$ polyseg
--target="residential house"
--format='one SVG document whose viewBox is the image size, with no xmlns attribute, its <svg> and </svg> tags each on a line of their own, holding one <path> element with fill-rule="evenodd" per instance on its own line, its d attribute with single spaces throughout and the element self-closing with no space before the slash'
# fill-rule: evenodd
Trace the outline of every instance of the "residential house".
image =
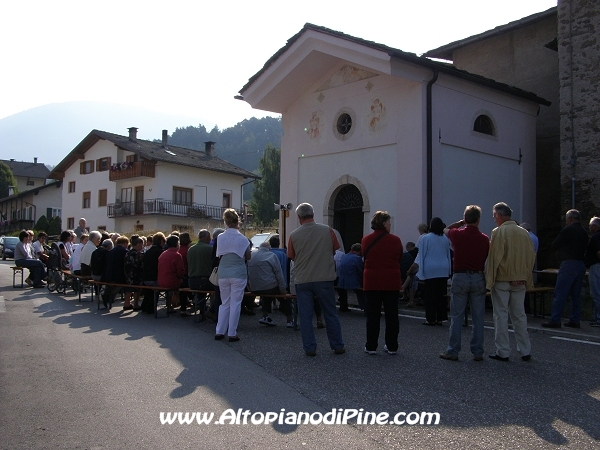
<svg viewBox="0 0 600 450">
<path fill-rule="evenodd" d="M 17 192 L 20 192 L 45 185 L 46 181 L 49 177 L 50 171 L 44 163 L 38 163 L 38 158 L 34 157 L 33 163 L 21 161 L 17 161 L 13 159 L 0 161 L 6 164 L 11 170 L 17 182 Z"/>
<path fill-rule="evenodd" d="M 195 232 L 202 228 L 211 228 L 222 223 L 223 209 L 241 204 L 241 186 L 245 178 L 260 178 L 254 174 L 218 158 L 214 154 L 214 142 L 207 143 L 205 152 L 168 145 L 168 133 L 164 129 L 162 143 L 137 139 L 137 128 L 129 128 L 129 136 L 123 136 L 93 129 L 56 167 L 51 175 L 63 180 L 63 228 L 71 229 L 77 226 L 79 218 L 85 218 L 90 229 L 124 232 L 143 231 L 158 231 L 169 232 L 173 230 Z"/>
<path fill-rule="evenodd" d="M 417 224 L 438 216 L 449 223 L 461 218 L 466 205 L 479 204 L 484 211 L 480 228 L 489 234 L 493 228 L 492 205 L 504 200 L 513 208 L 515 220 L 529 217 L 536 212 L 535 159 L 536 120 L 541 105 L 548 106 L 549 102 L 533 93 L 406 52 L 307 23 L 286 45 L 273 55 L 240 91 L 239 97 L 258 109 L 281 113 L 283 126 L 280 204 L 310 202 L 315 208 L 315 219 L 339 230 L 347 247 L 369 232 L 371 215 L 378 210 L 386 210 L 392 215 L 392 230 L 404 240 L 417 240 Z M 293 229 L 298 226 L 297 218 L 291 214 L 286 228 Z"/>
<path fill-rule="evenodd" d="M 61 204 L 62 200 L 61 189 L 62 182 L 58 181 L 40 185 L 32 189 L 24 190 L 16 194 L 11 195 L 0 200 L 0 234 L 6 234 L 24 229 L 33 229 L 39 218 L 44 214 L 50 220 L 52 217 L 61 216 Z"/>
</svg>

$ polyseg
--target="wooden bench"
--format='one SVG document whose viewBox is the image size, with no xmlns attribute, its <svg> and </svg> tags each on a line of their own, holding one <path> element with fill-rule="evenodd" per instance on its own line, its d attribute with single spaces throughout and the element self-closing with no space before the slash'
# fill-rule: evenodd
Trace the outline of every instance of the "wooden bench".
<svg viewBox="0 0 600 450">
<path fill-rule="evenodd" d="M 89 284 L 93 285 L 125 288 L 129 288 L 139 290 L 149 290 L 153 291 L 154 297 L 154 314 L 155 318 L 158 318 L 158 303 L 160 299 L 160 292 L 168 293 L 167 292 L 177 293 L 178 289 L 167 288 L 156 286 L 138 285 L 134 285 L 101 281 L 90 280 Z M 171 306 L 168 298 L 164 295 L 166 307 L 166 317 L 169 317 L 169 311 Z M 100 308 L 100 294 L 97 297 L 98 311 Z M 92 288 L 92 302 L 93 300 L 94 291 Z M 109 303 L 109 310 L 112 306 L 112 303 Z"/>
<path fill-rule="evenodd" d="M 73 273 L 69 270 L 62 269 L 61 272 L 65 281 L 69 277 L 75 278 L 76 282 L 76 289 L 78 293 L 78 301 L 82 303 L 81 293 L 85 284 L 91 286 L 90 282 L 93 278 L 91 276 L 79 275 Z M 90 301 L 93 302 L 93 293 Z"/>
<path fill-rule="evenodd" d="M 545 314 L 545 306 L 546 294 L 554 291 L 554 287 L 536 287 L 527 290 L 526 293 L 530 295 L 533 300 L 533 313 L 534 317 L 540 317 L 544 318 Z M 537 313 L 537 304 L 538 298 L 540 302 L 539 305 L 539 316 Z"/>
<path fill-rule="evenodd" d="M 196 300 L 192 301 L 192 308 L 195 322 L 202 322 L 206 320 L 206 312 L 205 308 L 208 295 L 214 294 L 214 290 L 196 290 L 189 288 L 180 288 L 179 292 L 189 293 L 194 294 L 194 299 L 197 295 L 204 296 L 203 300 Z M 199 312 L 200 318 L 197 317 Z M 201 306 L 201 308 L 198 307 Z"/>
<path fill-rule="evenodd" d="M 9 267 L 13 270 L 13 288 L 17 288 L 18 287 L 16 283 L 16 277 L 20 272 L 21 278 L 21 283 L 20 288 L 24 288 L 24 267 L 13 266 Z"/>
</svg>

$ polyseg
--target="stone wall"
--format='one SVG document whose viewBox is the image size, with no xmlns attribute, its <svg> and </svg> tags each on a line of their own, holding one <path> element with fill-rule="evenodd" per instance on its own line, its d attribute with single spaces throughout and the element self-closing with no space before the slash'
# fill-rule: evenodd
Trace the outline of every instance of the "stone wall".
<svg viewBox="0 0 600 450">
<path fill-rule="evenodd" d="M 558 41 L 559 61 L 561 146 L 560 155 L 561 177 L 561 204 L 563 212 L 573 207 L 580 210 L 585 220 L 595 215 L 600 215 L 600 39 L 600 2 L 596 0 L 558 0 Z"/>
</svg>

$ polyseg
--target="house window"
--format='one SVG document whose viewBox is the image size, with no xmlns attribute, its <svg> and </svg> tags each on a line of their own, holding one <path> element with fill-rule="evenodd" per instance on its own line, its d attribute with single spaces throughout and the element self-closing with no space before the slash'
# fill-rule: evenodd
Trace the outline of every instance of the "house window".
<svg viewBox="0 0 600 450">
<path fill-rule="evenodd" d="M 190 205 L 192 204 L 192 189 L 185 188 L 179 187 L 173 187 L 173 203 L 177 204 Z"/>
<path fill-rule="evenodd" d="M 68 185 L 68 192 L 70 193 L 74 193 L 75 191 L 75 181 L 70 181 Z"/>
<path fill-rule="evenodd" d="M 345 113 L 343 113 L 338 117 L 336 125 L 337 131 L 342 135 L 343 135 L 347 134 L 350 130 L 352 126 L 352 118 L 349 114 Z"/>
<path fill-rule="evenodd" d="M 473 130 L 480 133 L 485 134 L 492 136 L 495 136 L 494 124 L 489 116 L 485 115 L 479 115 L 476 119 L 474 123 Z"/>
<path fill-rule="evenodd" d="M 143 231 L 144 227 L 144 225 L 142 224 L 135 224 L 134 227 L 134 231 Z"/>
<path fill-rule="evenodd" d="M 75 222 L 73 217 L 67 219 L 67 229 L 71 230 L 75 228 L 74 226 Z"/>
<path fill-rule="evenodd" d="M 52 208 L 48 207 L 46 211 L 46 215 L 49 221 L 51 218 L 58 217 L 56 216 L 61 217 L 62 211 L 61 213 L 61 208 Z"/>
<path fill-rule="evenodd" d="M 88 160 L 90 161 L 85 161 L 81 163 L 80 164 L 80 174 L 89 174 L 94 172 L 94 161 L 92 160 Z"/>
<path fill-rule="evenodd" d="M 99 207 L 103 207 L 107 206 L 107 189 L 103 189 L 98 191 L 98 205 Z"/>
<path fill-rule="evenodd" d="M 108 171 L 110 168 L 111 162 L 111 158 L 109 157 L 104 157 L 106 158 L 101 158 L 96 160 L 96 171 L 100 172 L 101 171 Z"/>
<path fill-rule="evenodd" d="M 223 193 L 223 195 L 222 206 L 225 208 L 230 208 L 231 206 L 231 193 Z"/>
<path fill-rule="evenodd" d="M 88 191 L 83 193 L 83 197 L 82 208 L 86 209 L 91 207 L 91 192 Z"/>
<path fill-rule="evenodd" d="M 28 186 L 34 186 L 34 180 L 32 180 L 29 178 L 28 177 L 26 184 Z"/>
<path fill-rule="evenodd" d="M 106 231 L 107 227 L 105 226 L 98 226 L 97 229 L 99 231 Z"/>
</svg>

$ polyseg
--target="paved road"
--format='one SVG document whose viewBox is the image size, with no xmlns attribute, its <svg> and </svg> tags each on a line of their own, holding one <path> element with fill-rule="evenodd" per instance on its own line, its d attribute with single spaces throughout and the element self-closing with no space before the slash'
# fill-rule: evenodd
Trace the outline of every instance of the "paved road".
<svg viewBox="0 0 600 450">
<path fill-rule="evenodd" d="M 401 316 L 400 354 L 371 356 L 364 354 L 364 319 L 358 311 L 340 316 L 348 353 L 334 356 L 328 349 L 325 330 L 316 330 L 319 346 L 316 358 L 304 357 L 299 333 L 283 327 L 283 315 L 273 314 L 280 327 L 258 326 L 258 316 L 243 316 L 239 327 L 240 343 L 214 342 L 214 323 L 194 323 L 192 318 L 173 317 L 158 320 L 141 313 L 123 313 L 117 306 L 108 314 L 87 303 L 79 304 L 74 293 L 64 297 L 39 289 L 12 289 L 11 260 L 0 264 L 0 363 L 0 449 L 67 448 L 100 449 L 111 448 L 395 448 L 545 448 L 565 444 L 573 448 L 600 447 L 600 330 L 585 328 L 578 333 L 537 331 L 539 320 L 532 324 L 532 361 L 524 364 L 515 352 L 508 363 L 492 361 L 475 362 L 463 351 L 460 362 L 442 361 L 437 355 L 447 344 L 447 327 L 422 327 L 418 310 Z M 439 412 L 439 426 L 377 425 L 160 425 L 159 412 L 194 411 L 221 413 L 229 408 L 263 412 L 328 412 L 335 408 L 359 408 L 374 412 Z M 493 349 L 493 329 L 486 330 L 486 349 Z M 467 330 L 462 343 L 468 347 Z"/>
</svg>

